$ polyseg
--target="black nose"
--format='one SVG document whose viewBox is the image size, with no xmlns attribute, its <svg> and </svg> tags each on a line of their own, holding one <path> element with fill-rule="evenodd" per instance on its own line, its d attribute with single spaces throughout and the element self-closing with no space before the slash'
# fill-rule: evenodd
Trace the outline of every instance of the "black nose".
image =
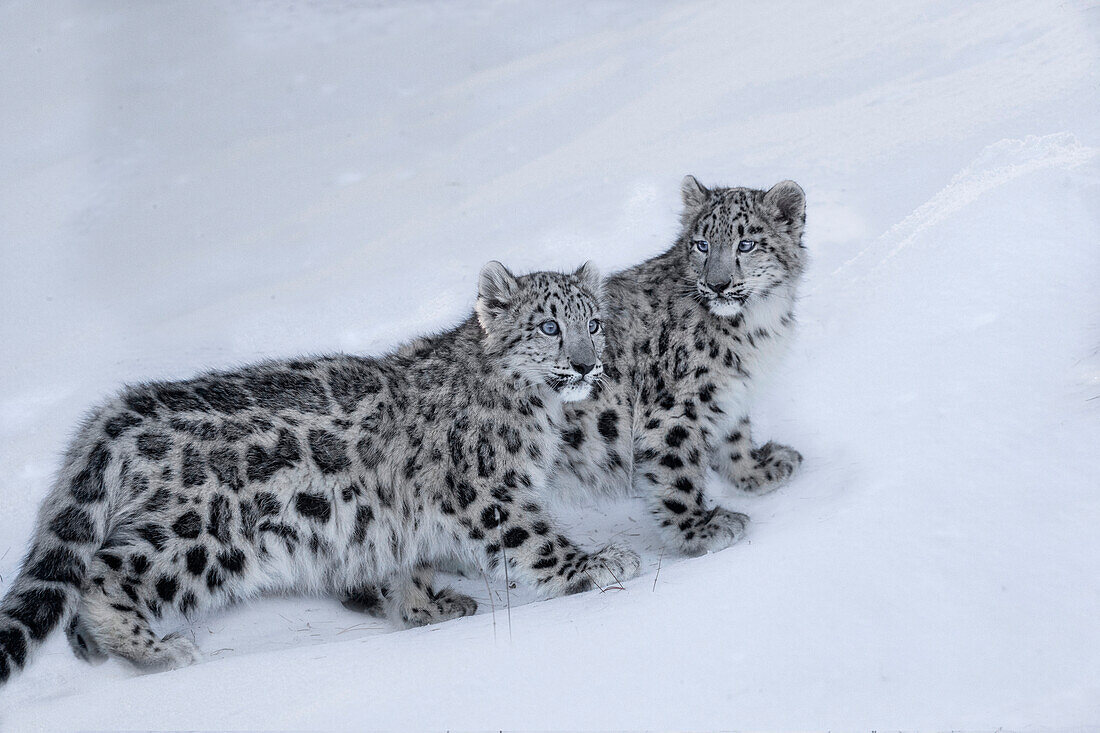
<svg viewBox="0 0 1100 733">
<path fill-rule="evenodd" d="M 733 280 L 727 280 L 721 283 L 717 283 L 707 282 L 707 286 L 713 291 L 717 294 L 721 294 L 724 290 L 730 286 Z"/>
<path fill-rule="evenodd" d="M 593 363 L 581 363 L 571 362 L 572 368 L 581 375 L 583 376 L 587 374 L 594 368 L 595 364 Z"/>
</svg>

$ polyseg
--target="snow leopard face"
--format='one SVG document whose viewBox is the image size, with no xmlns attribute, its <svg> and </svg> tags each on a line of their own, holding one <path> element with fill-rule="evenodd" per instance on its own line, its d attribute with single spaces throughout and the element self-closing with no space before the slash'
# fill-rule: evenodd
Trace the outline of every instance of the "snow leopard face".
<svg viewBox="0 0 1100 733">
<path fill-rule="evenodd" d="M 793 181 L 780 182 L 766 192 L 744 188 L 718 188 L 708 190 L 689 174 L 681 184 L 684 207 L 681 245 L 688 264 L 689 286 L 716 316 L 735 317 L 750 300 L 762 301 L 797 280 L 803 268 L 803 250 L 801 236 L 805 218 L 805 199 L 803 190 Z"/>
<path fill-rule="evenodd" d="M 600 357 L 604 346 L 604 328 L 599 308 L 600 277 L 595 268 L 587 264 L 570 274 L 543 272 L 517 277 L 499 262 L 491 262 L 482 270 L 476 309 L 479 321 L 486 333 L 490 351 L 497 354 L 510 369 L 533 383 L 546 385 L 564 401 L 585 399 L 604 372 Z"/>
</svg>

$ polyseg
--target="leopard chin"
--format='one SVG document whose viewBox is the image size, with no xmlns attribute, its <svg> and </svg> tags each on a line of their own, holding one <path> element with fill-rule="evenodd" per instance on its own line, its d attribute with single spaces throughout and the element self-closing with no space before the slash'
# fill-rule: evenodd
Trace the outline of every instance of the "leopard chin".
<svg viewBox="0 0 1100 733">
<path fill-rule="evenodd" d="M 592 384 L 582 380 L 565 386 L 560 389 L 559 393 L 563 402 L 573 402 L 586 399 L 590 394 L 592 390 Z"/>
<path fill-rule="evenodd" d="M 708 308 L 714 315 L 722 317 L 732 317 L 737 315 L 743 311 L 744 307 L 744 303 L 734 299 L 725 300 L 711 299 L 708 304 Z"/>
</svg>

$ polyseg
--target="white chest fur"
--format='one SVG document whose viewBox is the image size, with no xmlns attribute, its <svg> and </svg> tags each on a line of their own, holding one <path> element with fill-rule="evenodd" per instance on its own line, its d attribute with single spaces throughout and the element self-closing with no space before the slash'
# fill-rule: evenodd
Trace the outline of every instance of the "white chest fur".
<svg viewBox="0 0 1100 733">
<path fill-rule="evenodd" d="M 773 294 L 764 300 L 753 304 L 743 312 L 744 323 L 738 335 L 740 342 L 735 341 L 733 351 L 738 360 L 740 369 L 730 370 L 716 392 L 714 399 L 723 412 L 723 417 L 716 422 L 722 427 L 730 427 L 747 414 L 755 393 L 773 372 L 777 364 L 789 345 L 794 326 L 791 316 L 795 295 L 792 290 L 785 290 Z"/>
</svg>

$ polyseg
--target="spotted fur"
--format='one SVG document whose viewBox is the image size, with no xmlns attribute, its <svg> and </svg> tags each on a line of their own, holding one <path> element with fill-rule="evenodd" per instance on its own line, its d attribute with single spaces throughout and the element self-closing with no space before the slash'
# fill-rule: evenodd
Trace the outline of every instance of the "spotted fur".
<svg viewBox="0 0 1100 733">
<path fill-rule="evenodd" d="M 683 182 L 682 231 L 673 247 L 655 258 L 610 277 L 605 284 L 606 311 L 610 314 L 604 358 L 605 375 L 589 400 L 565 408 L 564 445 L 550 483 L 556 493 L 572 493 L 635 486 L 643 493 L 669 544 L 690 555 L 725 547 L 741 537 L 748 517 L 713 505 L 704 494 L 707 467 L 712 467 L 735 487 L 751 492 L 767 492 L 789 477 L 802 460 L 796 450 L 773 443 L 753 447 L 748 414 L 753 388 L 769 370 L 793 331 L 795 294 L 804 268 L 804 193 L 790 180 L 765 191 L 742 188 L 705 188 L 689 175 Z M 753 242 L 750 251 L 739 251 L 741 242 Z"/>
<path fill-rule="evenodd" d="M 56 484 L 40 510 L 38 528 L 21 572 L 0 604 L 0 682 L 27 663 L 28 652 L 65 621 L 73 651 L 90 662 L 113 654 L 147 668 L 189 664 L 199 656 L 194 644 L 179 635 L 159 636 L 153 628 L 160 618 L 193 614 L 271 590 L 336 594 L 351 606 L 416 625 L 473 613 L 475 602 L 450 590 L 433 588 L 429 563 L 440 557 L 456 557 L 493 572 L 507 562 L 509 577 L 534 584 L 545 596 L 575 592 L 636 574 L 638 556 L 614 547 L 587 553 L 559 532 L 538 497 L 559 450 L 564 402 L 584 397 L 601 374 L 602 329 L 589 330 L 600 309 L 598 275 L 588 266 L 570 275 L 539 273 L 516 278 L 497 262 L 482 270 L 476 314 L 451 331 L 416 340 L 382 358 L 335 356 L 270 362 L 184 381 L 131 387 L 90 415 L 67 454 Z M 539 330 L 548 319 L 561 326 L 554 336 Z"/>
</svg>

